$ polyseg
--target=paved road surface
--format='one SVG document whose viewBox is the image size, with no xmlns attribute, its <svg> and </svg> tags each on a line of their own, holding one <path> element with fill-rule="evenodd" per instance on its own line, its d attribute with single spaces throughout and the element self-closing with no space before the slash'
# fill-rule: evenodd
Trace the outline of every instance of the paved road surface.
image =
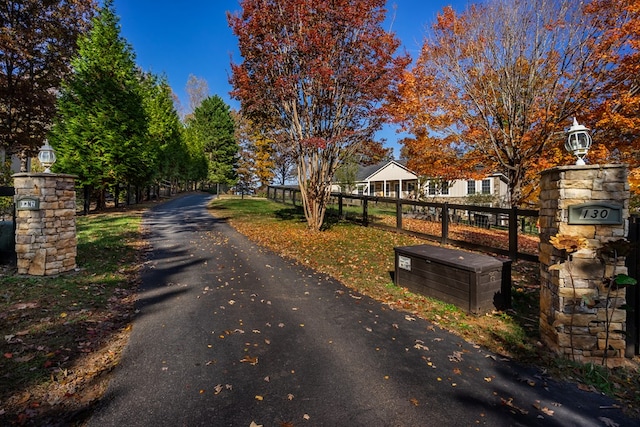
<svg viewBox="0 0 640 427">
<path fill-rule="evenodd" d="M 535 370 L 522 368 L 422 321 L 355 293 L 333 279 L 283 259 L 254 244 L 205 211 L 210 196 L 193 194 L 159 205 L 144 220 L 151 228 L 151 252 L 139 298 L 139 312 L 135 320 L 131 340 L 99 409 L 88 425 L 93 426 L 243 426 L 257 425 L 270 426 L 574 426 L 639 425 L 623 416 L 619 409 L 603 409 L 613 403 L 599 395 L 578 390 L 575 385 L 554 383 Z"/>
</svg>

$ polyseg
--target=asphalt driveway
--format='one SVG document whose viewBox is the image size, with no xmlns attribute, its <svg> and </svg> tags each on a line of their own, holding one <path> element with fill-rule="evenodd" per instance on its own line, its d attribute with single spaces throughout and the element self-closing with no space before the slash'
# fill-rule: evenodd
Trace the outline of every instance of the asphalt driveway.
<svg viewBox="0 0 640 427">
<path fill-rule="evenodd" d="M 625 418 L 612 401 L 600 395 L 579 390 L 574 384 L 554 382 L 537 370 L 518 366 L 421 320 L 353 292 L 334 279 L 284 259 L 244 238 L 221 220 L 211 217 L 206 210 L 210 195 L 191 194 L 155 207 L 146 217 L 152 249 L 144 273 L 131 339 L 100 406 L 88 425 L 93 426 L 376 426 L 618 426 L 638 425 L 638 421 Z"/>
</svg>

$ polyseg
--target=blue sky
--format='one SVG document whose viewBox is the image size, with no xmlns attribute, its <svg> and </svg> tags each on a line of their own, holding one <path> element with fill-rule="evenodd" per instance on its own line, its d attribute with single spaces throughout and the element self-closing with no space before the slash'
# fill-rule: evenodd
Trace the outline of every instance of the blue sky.
<svg viewBox="0 0 640 427">
<path fill-rule="evenodd" d="M 180 98 L 183 105 L 188 105 L 185 87 L 189 75 L 193 74 L 207 81 L 211 95 L 218 95 L 236 110 L 240 105 L 229 97 L 230 86 L 228 82 L 231 61 L 241 62 L 237 49 L 237 41 L 227 24 L 226 13 L 240 10 L 239 0 L 115 0 L 114 5 L 121 24 L 121 34 L 131 45 L 136 55 L 136 61 L 144 70 L 166 75 L 173 90 Z M 436 15 L 444 6 L 451 5 L 458 11 L 462 11 L 470 0 L 388 0 L 387 7 L 388 11 L 387 30 L 389 25 L 402 41 L 404 49 L 415 58 L 418 52 L 427 27 L 432 23 Z M 395 156 L 400 155 L 395 141 L 399 138 L 393 129 L 388 127 L 377 136 L 387 140 L 386 146 L 394 148 Z M 395 10 L 395 20 L 390 21 Z"/>
</svg>

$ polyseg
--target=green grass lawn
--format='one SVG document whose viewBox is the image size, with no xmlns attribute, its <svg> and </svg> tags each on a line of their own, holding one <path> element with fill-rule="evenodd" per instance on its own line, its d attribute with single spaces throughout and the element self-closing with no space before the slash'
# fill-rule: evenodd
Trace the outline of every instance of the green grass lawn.
<svg viewBox="0 0 640 427">
<path fill-rule="evenodd" d="M 18 276 L 6 268 L 0 278 L 0 333 L 3 338 L 0 342 L 0 425 L 46 422 L 47 417 L 64 417 L 63 412 L 75 412 L 88 404 L 100 393 L 86 388 L 95 386 L 104 374 L 117 364 L 120 350 L 112 345 L 126 331 L 132 312 L 132 303 L 137 280 L 137 268 L 141 245 L 140 223 L 142 211 L 130 212 L 116 212 L 77 217 L 77 271 L 54 277 Z M 62 401 L 66 404 L 50 404 Z"/>
</svg>

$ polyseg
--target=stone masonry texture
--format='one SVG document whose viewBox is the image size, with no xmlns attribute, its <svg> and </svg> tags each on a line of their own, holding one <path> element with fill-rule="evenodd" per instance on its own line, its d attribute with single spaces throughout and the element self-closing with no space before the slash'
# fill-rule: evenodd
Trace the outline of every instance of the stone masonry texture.
<svg viewBox="0 0 640 427">
<path fill-rule="evenodd" d="M 611 291 L 604 284 L 604 278 L 627 273 L 623 258 L 603 264 L 597 256 L 597 249 L 607 242 L 627 237 L 629 210 L 629 188 L 626 165 L 589 165 L 556 167 L 543 172 L 541 177 L 540 214 L 540 262 L 541 284 L 540 307 L 540 331 L 543 342 L 557 353 L 580 362 L 600 363 L 604 360 L 610 366 L 620 365 L 624 360 L 625 341 L 622 333 L 626 328 L 624 311 L 620 308 L 625 302 L 625 289 Z M 569 207 L 583 203 L 607 203 L 622 206 L 622 224 L 608 225 L 573 225 L 568 223 Z M 587 239 L 588 246 L 570 254 L 554 248 L 549 239 L 556 235 L 567 235 Z"/>
<path fill-rule="evenodd" d="M 16 249 L 18 274 L 38 276 L 49 276 L 56 275 L 75 269 L 76 265 L 77 248 L 76 229 L 75 176 L 70 175 L 43 173 L 19 173 L 14 175 L 15 198 L 18 208 L 16 212 Z M 37 199 L 39 205 L 37 209 L 29 210 L 19 208 L 18 202 L 25 198 Z"/>
</svg>

